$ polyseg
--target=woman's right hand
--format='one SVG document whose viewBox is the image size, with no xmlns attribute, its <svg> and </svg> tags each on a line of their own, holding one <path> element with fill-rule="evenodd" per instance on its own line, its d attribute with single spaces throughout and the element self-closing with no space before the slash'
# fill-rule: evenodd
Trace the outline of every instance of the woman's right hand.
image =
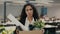
<svg viewBox="0 0 60 34">
<path fill-rule="evenodd" d="M 19 34 L 19 30 L 17 28 L 16 30 L 16 34 Z"/>
</svg>

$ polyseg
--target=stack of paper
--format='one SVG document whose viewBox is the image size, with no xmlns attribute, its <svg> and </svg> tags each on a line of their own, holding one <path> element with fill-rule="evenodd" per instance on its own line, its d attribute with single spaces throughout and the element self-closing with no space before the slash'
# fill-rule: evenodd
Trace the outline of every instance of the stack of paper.
<svg viewBox="0 0 60 34">
<path fill-rule="evenodd" d="M 25 31 L 29 31 L 29 28 L 25 26 L 21 23 L 11 14 L 10 14 L 6 17 L 12 21 L 11 24 L 16 24 L 14 25 L 19 26 Z"/>
</svg>

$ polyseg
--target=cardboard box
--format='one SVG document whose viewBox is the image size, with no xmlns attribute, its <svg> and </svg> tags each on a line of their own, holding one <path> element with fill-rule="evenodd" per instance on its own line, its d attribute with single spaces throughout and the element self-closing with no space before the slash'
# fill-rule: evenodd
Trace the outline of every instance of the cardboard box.
<svg viewBox="0 0 60 34">
<path fill-rule="evenodd" d="M 19 31 L 19 34 L 43 34 L 43 31 L 41 30 L 35 30 L 31 31 Z"/>
</svg>

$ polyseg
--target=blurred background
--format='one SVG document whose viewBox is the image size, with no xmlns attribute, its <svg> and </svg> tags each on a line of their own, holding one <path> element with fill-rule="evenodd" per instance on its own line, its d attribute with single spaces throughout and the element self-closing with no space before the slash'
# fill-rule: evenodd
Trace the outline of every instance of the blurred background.
<svg viewBox="0 0 60 34">
<path fill-rule="evenodd" d="M 23 7 L 26 3 L 30 3 L 33 4 L 36 8 L 38 12 L 39 15 L 39 17 L 40 15 L 46 15 L 46 16 L 43 16 L 47 18 L 45 19 L 48 23 L 45 23 L 50 25 L 58 26 L 58 28 L 56 29 L 57 34 L 60 34 L 60 27 L 59 26 L 60 26 L 60 0 L 0 0 L 0 23 L 5 20 L 4 19 L 6 19 L 6 16 L 8 16 L 11 13 L 13 16 L 15 16 L 16 18 L 19 18 L 20 15 Z M 48 19 L 48 18 L 50 18 Z M 50 19 L 52 19 L 50 20 Z M 50 21 L 48 22 L 48 21 Z M 50 23 L 49 23 L 50 22 Z M 51 23 L 52 22 L 52 23 Z"/>
<path fill-rule="evenodd" d="M 60 0 L 0 0 L 0 19 L 2 19 L 4 15 L 4 2 L 6 1 L 10 1 L 8 2 L 7 2 L 6 7 L 7 5 L 6 10 L 6 15 L 8 15 L 10 13 L 14 15 L 15 16 L 19 16 L 21 13 L 22 9 L 24 5 L 25 4 L 29 2 L 35 5 L 37 10 L 38 10 L 39 16 L 40 16 L 42 9 L 41 9 L 43 5 L 44 7 L 42 8 L 45 8 L 45 12 L 48 12 L 46 14 L 50 17 L 54 17 L 54 16 L 58 18 L 60 18 Z"/>
</svg>

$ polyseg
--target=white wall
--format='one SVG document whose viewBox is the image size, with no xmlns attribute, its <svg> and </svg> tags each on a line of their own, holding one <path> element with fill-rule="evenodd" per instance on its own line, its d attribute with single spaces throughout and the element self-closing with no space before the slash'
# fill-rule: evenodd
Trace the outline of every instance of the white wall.
<svg viewBox="0 0 60 34">
<path fill-rule="evenodd" d="M 3 10 L 4 6 L 2 5 L 0 5 L 0 18 L 3 18 L 4 14 L 3 15 L 4 11 L 3 13 L 4 9 Z"/>
<path fill-rule="evenodd" d="M 49 17 L 57 16 L 55 17 L 60 18 L 60 6 L 54 6 L 52 7 L 48 7 L 48 12 L 47 12 Z"/>
<path fill-rule="evenodd" d="M 20 5 L 7 5 L 6 10 L 7 15 L 10 13 L 14 15 L 15 16 L 19 16 L 21 12 L 22 8 L 22 6 Z M 2 5 L 4 4 L 0 5 L 0 19 L 3 18 L 4 14 L 4 5 Z"/>
</svg>

